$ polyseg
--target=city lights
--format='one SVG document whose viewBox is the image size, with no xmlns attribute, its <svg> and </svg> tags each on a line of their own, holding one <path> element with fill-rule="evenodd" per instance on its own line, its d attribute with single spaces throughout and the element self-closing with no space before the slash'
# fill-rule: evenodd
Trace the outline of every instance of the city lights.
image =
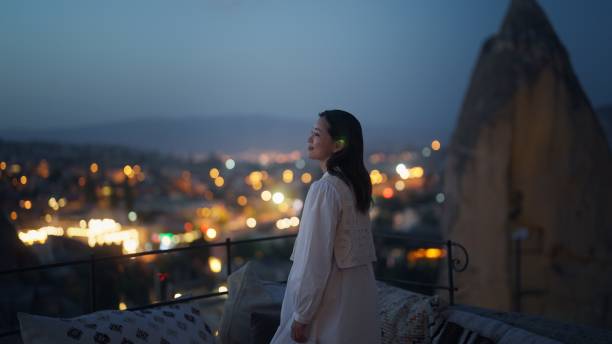
<svg viewBox="0 0 612 344">
<path fill-rule="evenodd" d="M 214 181 L 215 185 L 218 187 L 222 187 L 224 184 L 225 183 L 224 178 L 219 176 L 220 177 L 215 178 Z"/>
<path fill-rule="evenodd" d="M 21 200 L 19 204 L 20 204 L 20 207 L 24 209 L 29 210 L 32 208 L 32 202 L 29 200 Z"/>
<path fill-rule="evenodd" d="M 402 172 L 406 171 L 406 167 L 403 163 L 399 163 L 396 167 L 396 172 L 401 175 L 402 173 Z"/>
<path fill-rule="evenodd" d="M 216 238 L 217 237 L 217 233 L 216 229 L 212 228 L 208 228 L 206 231 L 206 237 L 211 240 Z"/>
<path fill-rule="evenodd" d="M 46 242 L 47 237 L 47 233 L 41 231 L 33 230 L 29 230 L 25 232 L 20 232 L 18 233 L 18 237 L 24 244 L 28 245 L 32 245 L 36 243 L 42 244 Z"/>
<path fill-rule="evenodd" d="M 305 184 L 307 184 L 311 182 L 312 180 L 312 175 L 310 173 L 306 172 L 301 175 L 301 181 Z"/>
<path fill-rule="evenodd" d="M 10 166 L 9 172 L 14 175 L 17 174 L 19 174 L 21 171 L 21 166 L 18 164 L 14 164 Z"/>
<path fill-rule="evenodd" d="M 210 270 L 214 273 L 219 273 L 222 269 L 222 263 L 220 259 L 211 256 L 208 261 Z"/>
<path fill-rule="evenodd" d="M 290 225 L 294 227 L 299 225 L 300 221 L 299 218 L 294 216 L 290 218 Z"/>
<path fill-rule="evenodd" d="M 23 238 L 22 241 L 26 243 L 30 242 L 32 237 L 41 238 L 50 235 L 73 237 L 79 237 L 85 239 L 90 247 L 98 245 L 111 245 L 109 244 L 122 245 L 123 253 L 135 253 L 140 247 L 139 232 L 135 229 L 122 230 L 120 224 L 111 219 L 91 219 L 87 224 L 84 220 L 80 220 L 79 227 L 70 227 L 66 230 L 60 227 L 43 227 L 37 230 L 29 230 Z M 52 215 L 46 214 L 45 219 L 50 221 Z"/>
<path fill-rule="evenodd" d="M 135 173 L 131 166 L 129 165 L 125 165 L 123 169 L 123 173 L 129 178 L 133 178 L 135 174 Z"/>
<path fill-rule="evenodd" d="M 429 147 L 425 147 L 422 149 L 422 153 L 423 157 L 427 157 L 426 158 L 430 156 L 431 154 L 431 149 Z"/>
<path fill-rule="evenodd" d="M 413 178 L 419 178 L 423 177 L 424 173 L 424 169 L 422 167 L 416 166 L 418 167 L 411 168 L 410 171 L 410 177 Z"/>
<path fill-rule="evenodd" d="M 128 214 L 128 220 L 132 222 L 135 222 L 136 221 L 138 217 L 136 212 L 132 211 L 131 210 Z"/>
<path fill-rule="evenodd" d="M 59 205 L 55 197 L 51 197 L 48 202 L 49 207 L 56 211 L 59 210 Z"/>
<path fill-rule="evenodd" d="M 382 183 L 384 179 L 383 176 L 379 170 L 375 169 L 370 172 L 371 183 L 373 184 L 373 185 Z"/>
<path fill-rule="evenodd" d="M 212 212 L 210 208 L 206 207 L 198 209 L 200 210 L 200 216 L 205 217 L 210 217 Z"/>
<path fill-rule="evenodd" d="M 271 192 L 267 190 L 264 190 L 261 194 L 261 196 L 262 200 L 266 201 L 266 202 L 271 200 L 272 196 Z"/>
<path fill-rule="evenodd" d="M 108 197 L 112 195 L 113 191 L 111 187 L 109 186 L 103 186 L 101 190 L 103 196 Z"/>
<path fill-rule="evenodd" d="M 303 205 L 303 201 L 300 199 L 295 199 L 292 204 L 292 207 L 295 212 L 299 212 L 302 209 Z"/>
<path fill-rule="evenodd" d="M 280 204 L 284 201 L 285 197 L 284 197 L 283 193 L 279 192 L 275 192 L 272 197 L 272 201 L 276 204 Z"/>
<path fill-rule="evenodd" d="M 291 183 L 293 180 L 294 175 L 292 170 L 288 169 L 287 169 L 283 171 L 282 175 L 282 179 L 284 183 Z"/>
<path fill-rule="evenodd" d="M 37 230 L 33 229 L 29 229 L 24 231 L 18 231 L 18 237 L 24 244 L 28 245 L 32 245 L 35 243 L 44 244 L 46 241 L 48 236 L 63 236 L 64 232 L 63 228 L 59 227 L 46 226 Z"/>
<path fill-rule="evenodd" d="M 306 162 L 294 153 L 290 154 L 263 153 L 267 162 L 265 167 L 241 155 L 214 157 L 208 162 L 198 154 L 191 160 L 176 160 L 170 156 L 158 162 L 143 155 L 127 155 L 119 157 L 103 154 L 96 156 L 75 158 L 73 166 L 61 160 L 53 162 L 51 153 L 44 162 L 48 172 L 41 173 L 42 157 L 36 156 L 35 161 L 0 162 L 1 176 L 8 189 L 19 194 L 8 205 L 10 218 L 14 223 L 20 241 L 27 245 L 49 244 L 60 237 L 77 241 L 96 249 L 90 251 L 98 255 L 97 248 L 106 245 L 105 254 L 130 254 L 144 251 L 168 250 L 194 243 L 203 244 L 207 242 L 218 244 L 227 237 L 237 241 L 249 236 L 257 237 L 274 231 L 277 235 L 295 233 L 301 224 L 300 213 L 303 209 L 309 185 L 314 181 L 319 172 L 306 172 Z M 437 169 L 421 157 L 422 145 L 416 152 L 378 153 L 369 175 L 372 185 L 372 192 L 376 197 L 391 199 L 403 206 L 411 197 L 413 192 L 434 191 L 435 198 L 430 200 L 438 211 L 446 196 L 439 189 Z M 444 250 L 426 248 L 409 253 L 402 249 L 396 261 L 407 259 L 414 261 L 438 259 L 444 255 Z M 204 270 L 217 274 L 223 271 L 226 263 L 222 248 L 209 250 L 218 257 L 204 257 Z M 379 216 L 389 202 L 383 202 L 369 212 L 372 218 Z M 241 266 L 249 256 L 238 252 L 233 261 L 236 266 Z M 273 256 L 272 252 L 259 248 L 254 250 L 256 257 Z M 184 297 L 186 290 L 170 289 L 172 298 Z M 156 255 L 152 254 L 138 259 L 149 264 L 156 262 Z M 133 301 L 122 296 L 116 302 L 122 301 L 118 307 L 124 308 Z M 427 149 L 435 152 L 442 145 L 435 139 Z M 410 228 L 397 225 L 395 209 L 391 215 L 396 229 Z M 425 175 L 425 167 L 434 179 L 417 180 Z M 137 183 L 144 180 L 143 167 L 147 169 L 147 182 Z M 42 251 L 57 249 L 56 245 L 51 245 Z M 248 162 L 238 167 L 237 160 Z M 228 288 L 222 285 L 218 287 L 220 291 Z"/>
<path fill-rule="evenodd" d="M 124 253 L 129 254 L 134 253 L 137 251 L 139 243 L 138 238 L 137 239 L 138 233 L 134 231 L 136 230 L 131 230 L 135 232 L 136 233 L 131 233 L 135 236 L 133 237 L 127 238 L 123 240 L 122 244 L 123 250 Z"/>
<path fill-rule="evenodd" d="M 398 181 L 394 184 L 395 188 L 397 191 L 401 191 L 405 189 L 405 183 L 402 181 L 400 180 Z"/>
<path fill-rule="evenodd" d="M 406 258 L 409 263 L 413 264 L 417 261 L 423 259 L 435 260 L 445 257 L 445 250 L 438 248 L 421 248 L 419 249 L 408 252 Z"/>
<path fill-rule="evenodd" d="M 246 196 L 242 195 L 241 194 L 238 198 L 237 196 L 237 204 L 239 204 L 241 206 L 246 206 L 248 201 Z"/>
<path fill-rule="evenodd" d="M 396 166 L 396 171 L 401 178 L 405 180 L 407 179 L 416 178 L 421 178 L 424 174 L 424 170 L 423 168 L 419 166 L 413 167 L 408 169 L 404 164 L 401 163 Z"/>
<path fill-rule="evenodd" d="M 36 169 L 36 172 L 41 178 L 46 179 L 49 177 L 50 173 L 49 165 L 47 161 L 44 159 L 42 159 L 39 163 Z"/>
<path fill-rule="evenodd" d="M 394 193 L 393 189 L 389 187 L 385 187 L 382 194 L 384 198 L 388 199 L 393 197 Z"/>
<path fill-rule="evenodd" d="M 250 184 L 254 184 L 259 183 L 263 180 L 263 173 L 260 171 L 254 171 L 250 173 L 248 177 L 247 177 Z"/>
<path fill-rule="evenodd" d="M 58 208 L 64 207 L 67 205 L 67 201 L 65 198 L 61 198 L 58 200 L 57 201 L 55 197 L 51 197 L 48 201 L 48 203 L 49 207 L 56 211 L 60 209 Z"/>
<path fill-rule="evenodd" d="M 276 223 L 276 227 L 279 229 L 285 229 L 289 227 L 289 223 L 287 223 L 286 219 L 278 219 Z"/>
<path fill-rule="evenodd" d="M 209 174 L 210 178 L 215 179 L 218 177 L 219 177 L 220 172 L 219 171 L 217 168 L 212 168 L 209 170 Z"/>
<path fill-rule="evenodd" d="M 281 230 L 290 228 L 291 227 L 295 227 L 299 226 L 300 221 L 298 217 L 292 217 L 290 218 L 282 218 L 276 221 L 276 228 Z"/>
<path fill-rule="evenodd" d="M 160 234 L 159 235 L 160 245 L 160 249 L 162 250 L 166 250 L 171 248 L 172 247 L 173 247 L 172 234 L 162 233 Z"/>
<path fill-rule="evenodd" d="M 398 174 L 402 179 L 406 179 L 410 177 L 410 172 L 403 163 L 401 163 L 396 166 L 396 171 Z"/>
</svg>

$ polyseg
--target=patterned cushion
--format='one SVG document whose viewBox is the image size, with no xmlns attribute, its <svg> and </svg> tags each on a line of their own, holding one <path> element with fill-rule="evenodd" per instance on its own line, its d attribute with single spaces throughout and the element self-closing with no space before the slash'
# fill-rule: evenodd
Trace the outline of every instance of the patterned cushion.
<svg viewBox="0 0 612 344">
<path fill-rule="evenodd" d="M 142 343 L 168 344 L 173 343 L 199 344 L 204 343 L 216 343 L 211 328 L 200 313 L 200 310 L 188 304 L 177 304 L 168 306 L 139 311 L 115 311 L 105 310 L 73 318 L 56 318 L 19 313 L 18 317 L 20 322 L 22 339 L 24 344 L 55 343 L 92 343 L 96 344 L 117 343 L 121 344 Z"/>
<path fill-rule="evenodd" d="M 429 296 L 394 287 L 378 281 L 379 316 L 380 315 L 382 331 L 382 343 L 409 343 L 414 344 L 427 343 L 431 342 L 432 335 L 444 322 L 440 312 L 446 308 L 446 304 L 436 296 Z"/>
</svg>

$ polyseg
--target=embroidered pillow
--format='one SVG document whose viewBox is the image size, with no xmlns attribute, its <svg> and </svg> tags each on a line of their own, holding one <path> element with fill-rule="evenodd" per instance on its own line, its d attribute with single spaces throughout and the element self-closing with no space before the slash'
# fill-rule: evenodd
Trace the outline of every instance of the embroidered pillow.
<svg viewBox="0 0 612 344">
<path fill-rule="evenodd" d="M 413 344 L 430 343 L 432 335 L 443 323 L 443 318 L 440 311 L 446 307 L 446 303 L 442 302 L 438 296 L 428 296 L 388 285 L 383 282 L 378 281 L 378 304 L 382 330 L 381 337 L 383 344 L 390 343 L 409 343 Z"/>
<path fill-rule="evenodd" d="M 188 304 L 176 304 L 167 306 L 138 311 L 124 311 L 108 310 L 100 311 L 73 318 L 57 318 L 20 313 L 18 314 L 21 330 L 21 336 L 24 344 L 57 343 L 92 343 L 96 344 L 117 343 L 123 344 L 142 343 L 166 344 L 173 343 L 200 344 L 216 343 L 210 326 L 204 319 L 199 309 Z"/>
</svg>

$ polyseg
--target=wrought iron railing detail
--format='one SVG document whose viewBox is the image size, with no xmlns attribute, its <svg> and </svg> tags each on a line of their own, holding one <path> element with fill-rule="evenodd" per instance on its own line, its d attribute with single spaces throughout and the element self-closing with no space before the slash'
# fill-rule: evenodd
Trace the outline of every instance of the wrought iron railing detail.
<svg viewBox="0 0 612 344">
<path fill-rule="evenodd" d="M 466 270 L 469 263 L 469 256 L 466 248 L 462 245 L 456 242 L 450 242 L 451 246 L 459 248 L 462 254 L 463 254 L 464 260 L 460 260 L 462 259 L 458 257 L 452 257 L 452 267 L 455 272 L 462 272 Z"/>
</svg>

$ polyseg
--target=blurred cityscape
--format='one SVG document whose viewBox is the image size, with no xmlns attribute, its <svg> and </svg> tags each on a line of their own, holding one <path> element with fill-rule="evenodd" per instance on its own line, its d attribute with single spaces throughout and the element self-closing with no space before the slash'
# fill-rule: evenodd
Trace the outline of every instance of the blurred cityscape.
<svg viewBox="0 0 612 344">
<path fill-rule="evenodd" d="M 188 157 L 142 151 L 116 146 L 77 145 L 54 143 L 2 141 L 0 145 L 0 203 L 19 241 L 11 237 L 11 231 L 2 227 L 3 242 L 14 244 L 3 250 L 2 269 L 87 259 L 93 254 L 97 257 L 111 256 L 232 240 L 297 233 L 304 199 L 309 187 L 322 173 L 318 164 L 306 160 L 299 151 L 244 154 L 237 157 L 220 154 Z M 439 219 L 444 198 L 440 179 L 444 150 L 439 140 L 432 140 L 429 146 L 397 152 L 378 152 L 365 157 L 373 186 L 374 205 L 371 210 L 374 230 L 383 233 L 410 233 L 420 238 L 440 239 Z M 166 255 L 147 255 L 124 261 L 96 265 L 98 307 L 123 309 L 181 296 L 226 290 L 225 247 L 219 247 Z M 87 311 L 89 306 L 88 268 L 63 267 L 46 271 L 23 273 L 0 277 L 8 290 L 2 293 L 6 310 L 35 311 L 51 314 L 76 315 Z M 435 282 L 437 275 L 437 264 L 445 251 L 435 247 L 407 247 L 403 242 L 378 242 L 378 272 L 390 278 L 406 278 L 410 271 Z M 232 265 L 235 269 L 252 259 L 266 262 L 271 280 L 285 280 L 291 264 L 289 258 L 294 243 L 291 239 L 242 245 L 232 249 Z"/>
</svg>

